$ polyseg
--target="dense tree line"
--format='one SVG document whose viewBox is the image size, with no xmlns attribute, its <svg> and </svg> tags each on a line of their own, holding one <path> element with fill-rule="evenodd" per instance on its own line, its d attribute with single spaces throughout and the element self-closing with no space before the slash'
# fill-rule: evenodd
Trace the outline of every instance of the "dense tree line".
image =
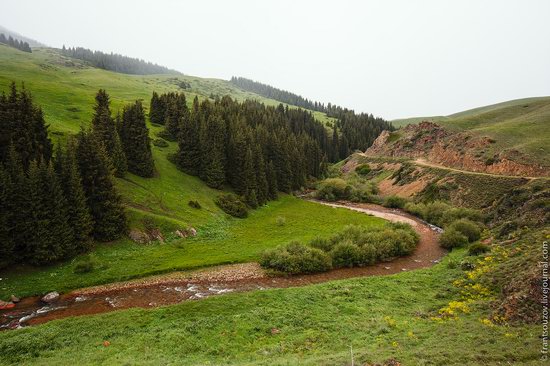
<svg viewBox="0 0 550 366">
<path fill-rule="evenodd" d="M 101 89 L 97 94 L 91 130 L 83 130 L 75 136 L 70 136 L 65 144 L 58 144 L 54 152 L 41 109 L 35 105 L 29 92 L 24 89 L 19 92 L 13 83 L 9 93 L 0 95 L 0 268 L 15 263 L 46 264 L 62 259 L 71 257 L 88 249 L 94 240 L 109 241 L 120 237 L 126 232 L 127 224 L 120 196 L 114 186 L 115 158 L 120 158 L 128 170 L 144 176 L 150 176 L 154 170 L 143 108 L 139 102 L 126 106 L 118 124 L 111 118 L 107 93 Z"/>
<path fill-rule="evenodd" d="M 6 37 L 6 35 L 2 33 L 0 33 L 0 44 L 4 44 L 22 51 L 31 53 L 32 51 L 30 46 L 28 42 L 22 41 L 15 39 L 10 35 L 11 36 Z"/>
<path fill-rule="evenodd" d="M 189 111 L 183 94 L 172 94 L 166 95 L 153 95 L 151 113 L 165 116 L 165 127 L 167 133 L 172 123 L 176 127 L 172 133 L 178 140 L 179 149 L 173 159 L 181 169 L 190 174 L 198 176 L 211 187 L 221 188 L 225 185 L 231 186 L 237 194 L 242 195 L 249 206 L 256 207 L 276 198 L 278 191 L 288 192 L 302 187 L 308 178 L 321 176 L 326 172 L 327 151 L 331 146 L 328 134 L 324 126 L 314 119 L 311 113 L 303 110 L 284 108 L 281 104 L 277 107 L 269 107 L 254 101 L 237 102 L 226 96 L 213 102 L 208 100 L 200 102 L 195 98 Z M 164 99 L 172 101 L 158 108 L 165 110 L 157 110 L 153 105 Z"/>
<path fill-rule="evenodd" d="M 66 48 L 64 45 L 61 51 L 64 55 L 79 59 L 90 63 L 96 67 L 107 70 L 128 74 L 136 74 L 140 75 L 155 74 L 179 74 L 179 72 L 167 68 L 141 59 L 133 58 L 114 53 L 106 53 L 99 51 L 92 51 L 92 50 L 80 47 L 72 47 Z"/>
<path fill-rule="evenodd" d="M 325 113 L 329 116 L 337 119 L 334 129 L 332 138 L 333 146 L 329 159 L 334 162 L 346 158 L 349 154 L 355 150 L 366 150 L 383 130 L 393 130 L 392 125 L 385 120 L 366 113 L 357 114 L 352 110 L 328 103 L 327 105 L 316 101 L 312 101 L 296 94 L 248 79 L 240 77 L 232 77 L 230 82 L 242 89 L 288 104 L 308 109 Z"/>
</svg>

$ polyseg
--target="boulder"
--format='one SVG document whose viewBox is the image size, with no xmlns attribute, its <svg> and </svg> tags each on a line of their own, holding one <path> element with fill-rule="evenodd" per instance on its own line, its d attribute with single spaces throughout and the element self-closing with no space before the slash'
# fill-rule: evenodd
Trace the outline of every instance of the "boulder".
<svg viewBox="0 0 550 366">
<path fill-rule="evenodd" d="M 41 302 L 42 301 L 49 304 L 50 303 L 52 303 L 58 300 L 60 296 L 58 292 L 54 291 L 45 295 L 41 298 Z"/>
<path fill-rule="evenodd" d="M 156 240 L 161 241 L 159 242 L 164 242 L 165 240 L 163 236 L 161 231 L 158 229 L 153 229 L 149 232 L 149 236 L 150 236 Z"/>
<path fill-rule="evenodd" d="M 197 231 L 195 228 L 191 227 L 187 229 L 179 229 L 175 231 L 175 234 L 181 238 L 186 238 L 191 236 L 195 236 L 197 235 Z"/>
<path fill-rule="evenodd" d="M 148 234 L 146 233 L 136 229 L 132 229 L 131 231 L 130 229 L 129 235 L 130 239 L 140 244 L 145 244 L 150 242 L 151 240 Z"/>
</svg>

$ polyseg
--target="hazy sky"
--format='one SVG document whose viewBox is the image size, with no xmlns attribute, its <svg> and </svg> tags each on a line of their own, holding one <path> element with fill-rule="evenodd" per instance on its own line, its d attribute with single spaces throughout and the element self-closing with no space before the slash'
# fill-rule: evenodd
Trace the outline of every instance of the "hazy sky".
<svg viewBox="0 0 550 366">
<path fill-rule="evenodd" d="M 204 0 L 184 1 L 171 0 L 47 1 L 1 1 L 0 25 L 52 46 L 80 46 L 142 58 L 176 69 L 186 74 L 227 79 L 234 75 L 247 77 L 324 102 L 331 102 L 391 119 L 410 116 L 447 114 L 479 106 L 522 97 L 550 95 L 550 0 L 404 1 L 318 1 L 287 0 L 213 1 Z"/>
</svg>

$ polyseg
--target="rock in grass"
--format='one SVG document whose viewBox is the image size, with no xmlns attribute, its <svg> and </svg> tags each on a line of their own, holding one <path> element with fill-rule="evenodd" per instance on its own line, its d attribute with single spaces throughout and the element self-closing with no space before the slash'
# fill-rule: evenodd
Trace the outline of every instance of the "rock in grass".
<svg viewBox="0 0 550 366">
<path fill-rule="evenodd" d="M 20 302 L 20 299 L 19 298 L 12 294 L 10 298 L 11 302 L 16 303 Z"/>
<path fill-rule="evenodd" d="M 54 291 L 52 292 L 51 292 L 42 297 L 41 300 L 42 301 L 49 304 L 58 300 L 60 295 L 59 294 L 58 292 Z"/>
</svg>

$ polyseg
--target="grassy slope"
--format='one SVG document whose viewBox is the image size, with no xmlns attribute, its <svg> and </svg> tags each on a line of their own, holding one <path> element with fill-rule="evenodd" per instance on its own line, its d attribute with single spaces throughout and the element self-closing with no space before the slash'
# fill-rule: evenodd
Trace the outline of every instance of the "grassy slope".
<svg viewBox="0 0 550 366">
<path fill-rule="evenodd" d="M 7 298 L 11 293 L 26 296 L 55 289 L 63 291 L 82 286 L 108 282 L 178 269 L 185 269 L 215 264 L 253 260 L 263 249 L 282 244 L 293 239 L 308 239 L 315 233 L 325 236 L 349 223 L 380 224 L 379 220 L 345 210 L 333 210 L 286 196 L 253 213 L 250 218 L 242 221 L 230 219 L 217 208 L 213 200 L 220 192 L 209 188 L 197 178 L 178 171 L 167 159 L 167 154 L 176 150 L 176 144 L 171 142 L 168 148 L 152 147 L 158 174 L 156 178 L 143 178 L 130 174 L 116 181 L 128 209 L 132 227 L 142 226 L 144 216 L 154 219 L 165 233 L 190 226 L 198 228 L 198 238 L 191 240 L 171 240 L 169 244 L 138 245 L 126 239 L 113 243 L 98 245 L 93 255 L 99 264 L 96 270 L 86 275 L 72 274 L 74 260 L 47 268 L 14 268 L 0 272 L 0 298 Z M 168 80 L 174 76 L 130 76 L 87 67 L 76 61 L 61 57 L 56 51 L 41 49 L 30 54 L 0 46 L 0 89 L 6 90 L 11 80 L 24 81 L 44 110 L 54 140 L 79 130 L 81 124 L 88 125 L 91 118 L 94 95 L 99 88 L 106 88 L 112 99 L 114 112 L 124 103 L 144 98 L 146 106 L 153 90 L 162 91 L 177 90 Z M 240 100 L 255 95 L 234 89 L 227 81 L 184 77 L 191 83 L 193 92 L 185 92 L 190 102 L 195 95 L 229 93 Z M 278 216 L 285 216 L 288 225 L 277 228 L 274 220 Z M 189 207 L 187 203 L 191 199 L 199 201 L 203 208 L 199 210 Z M 153 137 L 162 127 L 150 126 Z M 277 102 L 256 96 L 269 105 Z"/>
<path fill-rule="evenodd" d="M 550 156 L 549 152 L 550 140 L 550 97 L 541 97 L 515 100 L 465 111 L 444 117 L 423 117 L 392 121 L 398 127 L 413 123 L 418 123 L 423 120 L 430 120 L 458 131 L 467 130 L 477 135 L 487 136 L 495 139 L 497 148 L 515 149 L 525 153 L 544 165 L 550 165 Z"/>
<path fill-rule="evenodd" d="M 87 125 L 91 119 L 94 96 L 99 88 L 105 88 L 112 98 L 112 110 L 116 112 L 124 104 L 140 98 L 148 106 L 152 92 L 181 91 L 175 84 L 178 80 L 190 82 L 191 89 L 185 91 L 189 104 L 196 95 L 202 100 L 212 95 L 230 95 L 237 100 L 254 99 L 266 104 L 276 106 L 280 102 L 239 89 L 227 81 L 218 79 L 209 79 L 183 75 L 129 75 L 116 73 L 91 67 L 78 60 L 63 56 L 54 49 L 44 48 L 33 49 L 32 55 L 6 46 L 0 45 L 0 90 L 6 90 L 12 81 L 23 82 L 31 90 L 37 101 L 44 108 L 46 119 L 51 125 L 51 131 L 67 132 L 77 132 L 82 124 Z M 314 112 L 315 117 L 322 122 L 330 122 L 334 120 L 322 113 Z"/>
<path fill-rule="evenodd" d="M 451 282 L 460 276 L 460 269 L 449 269 L 446 263 L 450 260 L 460 261 L 464 252 L 455 252 L 441 264 L 431 269 L 402 273 L 396 275 L 339 281 L 300 288 L 270 290 L 239 294 L 232 294 L 150 310 L 132 309 L 95 316 L 70 318 L 20 330 L 0 333 L 0 363 L 27 365 L 93 365 L 97 364 L 186 365 L 232 365 L 338 365 L 349 364 L 349 346 L 353 346 L 356 364 L 380 362 L 393 357 L 406 365 L 496 365 L 508 364 L 537 365 L 539 357 L 539 326 L 505 327 L 485 326 L 480 320 L 488 316 L 474 304 L 470 313 L 460 315 L 460 319 L 437 322 L 429 318 L 456 297 Z M 110 341 L 110 346 L 104 347 L 103 341 Z M 280 333 L 272 334 L 272 328 L 278 329 Z"/>
</svg>

